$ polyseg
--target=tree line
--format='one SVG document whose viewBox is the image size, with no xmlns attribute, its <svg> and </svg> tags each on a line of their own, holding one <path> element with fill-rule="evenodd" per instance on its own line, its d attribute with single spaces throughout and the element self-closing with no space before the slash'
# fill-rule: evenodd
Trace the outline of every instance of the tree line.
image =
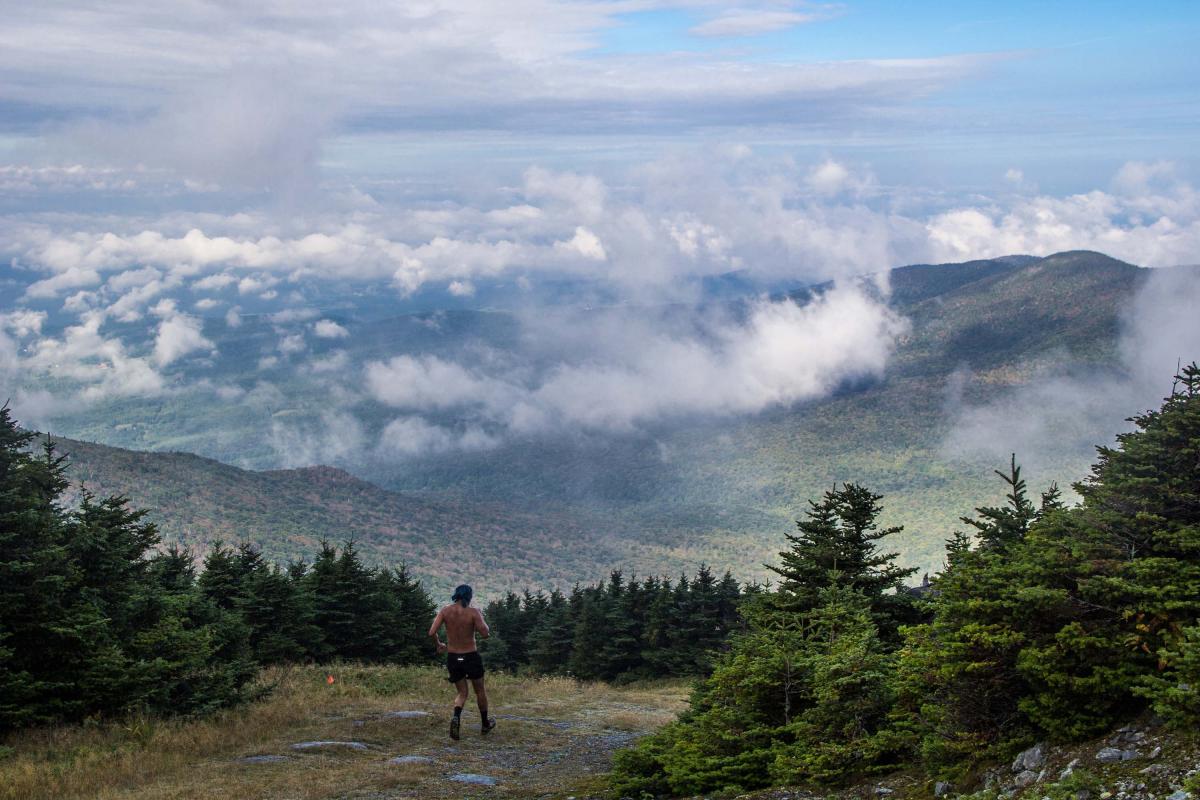
<svg viewBox="0 0 1200 800">
<path fill-rule="evenodd" d="M 434 652 L 424 633 L 434 608 L 426 592 L 404 569 L 368 568 L 350 543 L 339 549 L 325 543 L 311 564 L 296 562 L 285 568 L 267 563 L 252 545 L 214 547 L 198 572 L 192 553 L 176 548 L 161 550 L 156 527 L 122 497 L 97 498 L 85 491 L 76 508 L 66 508 L 61 502 L 67 486 L 66 461 L 48 441 L 35 453 L 34 434 L 19 430 L 7 407 L 0 408 L 0 731 L 32 725 L 114 716 L 134 711 L 162 714 L 200 714 L 248 699 L 261 666 L 303 660 L 349 659 L 409 663 L 429 660 Z"/>
<path fill-rule="evenodd" d="M 1066 508 L 1054 486 L 1034 501 L 1015 461 L 1001 475 L 1007 491 L 1004 505 L 980 507 L 948 544 L 945 566 L 920 600 L 902 587 L 907 575 L 877 543 L 896 530 L 877 527 L 880 496 L 852 483 L 832 490 L 811 505 L 776 567 L 778 586 L 749 596 L 741 608 L 746 623 L 695 690 L 689 712 L 617 757 L 612 787 L 619 797 L 675 796 L 783 785 L 837 785 L 911 765 L 952 780 L 1040 740 L 1069 741 L 1095 736 L 1148 709 L 1186 730 L 1200 721 L 1200 367 L 1185 367 L 1161 408 L 1133 417 L 1134 431 L 1118 436 L 1116 447 L 1100 447 L 1091 475 L 1074 487 L 1081 502 Z"/>
<path fill-rule="evenodd" d="M 490 667 L 555 675 L 567 675 L 586 680 L 621 681 L 669 676 L 706 674 L 711 669 L 713 657 L 739 622 L 738 607 L 744 591 L 728 572 L 718 580 L 707 566 L 702 565 L 693 577 L 682 576 L 674 583 L 666 578 L 626 579 L 621 571 L 613 571 L 607 581 L 582 587 L 576 585 L 568 596 L 557 591 L 519 594 L 511 592 L 487 605 L 485 615 L 494 634 L 481 645 Z"/>
</svg>

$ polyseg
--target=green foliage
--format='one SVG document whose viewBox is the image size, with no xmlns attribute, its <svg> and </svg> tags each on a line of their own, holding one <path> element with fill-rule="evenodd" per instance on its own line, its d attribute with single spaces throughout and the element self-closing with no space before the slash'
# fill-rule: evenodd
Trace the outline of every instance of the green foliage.
<svg viewBox="0 0 1200 800">
<path fill-rule="evenodd" d="M 85 492 L 77 509 L 67 511 L 57 503 L 66 487 L 65 463 L 48 441 L 39 458 L 28 454 L 29 436 L 19 432 L 5 407 L 0 413 L 0 597 L 0 729 L 144 709 L 154 712 L 189 713 L 237 702 L 254 669 L 229 638 L 238 632 L 199 606 L 189 580 L 181 585 L 177 569 L 171 580 L 151 551 L 159 543 L 155 527 L 143 521 L 144 512 L 130 510 L 124 497 L 111 497 L 99 501 Z"/>
<path fill-rule="evenodd" d="M 1103 780 L 1096 774 L 1086 769 L 1076 768 L 1065 778 L 1045 785 L 1041 792 L 1052 800 L 1074 800 L 1082 793 L 1086 796 L 1098 796 L 1103 789 Z"/>
<path fill-rule="evenodd" d="M 834 490 L 814 504 L 775 571 L 785 579 L 779 589 L 743 604 L 748 626 L 698 689 L 688 714 L 617 759 L 613 785 L 621 791 L 656 796 L 754 788 L 772 783 L 835 784 L 915 757 L 933 772 L 966 772 L 981 761 L 995 761 L 1036 740 L 1069 741 L 1093 736 L 1150 707 L 1178 726 L 1193 728 L 1200 717 L 1197 687 L 1200 683 L 1200 367 L 1186 367 L 1160 410 L 1134 416 L 1135 430 L 1119 437 L 1117 448 L 1101 448 L 1090 478 L 1076 487 L 1082 504 L 1066 509 L 1053 486 L 1035 507 L 1014 458 L 1002 477 L 1008 494 L 1005 506 L 980 506 L 966 522 L 975 536 L 959 533 L 948 543 L 946 565 L 924 601 L 930 617 L 901 629 L 902 645 L 894 651 L 884 633 L 888 618 L 878 613 L 881 595 L 857 575 L 886 574 L 884 563 L 846 557 L 847 545 L 869 541 L 851 534 L 870 527 L 852 524 Z M 1089 780 L 1084 774 L 1054 788 L 1064 797 Z M 863 490 L 860 506 L 875 514 L 878 498 Z M 832 570 L 845 564 L 857 571 L 848 576 Z"/>
<path fill-rule="evenodd" d="M 683 795 L 714 791 L 733 792 L 786 783 L 841 784 L 896 762 L 899 748 L 887 725 L 893 704 L 891 676 L 896 656 L 881 631 L 896 632 L 898 609 L 913 607 L 897 595 L 902 578 L 912 572 L 894 567 L 894 554 L 877 554 L 875 542 L 896 531 L 876 528 L 880 497 L 861 486 L 849 484 L 813 503 L 775 571 L 784 578 L 776 591 L 752 593 L 742 604 L 746 628 L 733 636 L 730 649 L 718 658 L 711 675 L 698 686 L 690 710 L 679 722 L 646 739 L 616 761 L 613 785 L 620 792 Z"/>
<path fill-rule="evenodd" d="M 612 572 L 606 582 L 584 587 L 576 586 L 568 598 L 559 593 L 509 593 L 488 605 L 484 612 L 494 633 L 480 645 L 491 666 L 510 670 L 528 669 L 543 674 L 564 674 L 588 680 L 624 681 L 640 678 L 706 674 L 711 668 L 713 655 L 724 647 L 730 631 L 740 623 L 738 606 L 743 590 L 728 572 L 718 581 L 707 566 L 702 565 L 693 578 L 682 576 L 677 583 L 655 577 L 626 580 L 621 570 Z"/>
<path fill-rule="evenodd" d="M 320 583 L 300 564 L 286 571 L 267 563 L 249 544 L 234 550 L 218 545 L 210 553 L 198 578 L 190 552 L 175 547 L 160 551 L 157 529 L 122 496 L 98 499 L 84 490 L 75 509 L 59 504 L 67 485 L 65 460 L 48 440 L 39 455 L 30 454 L 31 435 L 18 430 L 6 406 L 0 409 L 0 730 L 137 711 L 152 714 L 201 714 L 245 700 L 246 688 L 261 665 L 334 655 L 365 660 L 410 662 L 427 660 L 433 652 L 423 633 L 433 608 L 425 592 L 403 569 L 365 569 L 351 546 L 321 553 L 331 561 L 330 582 Z M 328 613 L 318 620 L 317 607 Z"/>
<path fill-rule="evenodd" d="M 872 615 L 886 637 L 894 640 L 900 625 L 916 620 L 908 594 L 901 591 L 905 580 L 915 572 L 915 568 L 901 568 L 894 563 L 898 553 L 880 553 L 876 542 L 902 532 L 900 527 L 879 528 L 878 520 L 882 511 L 881 496 L 858 484 L 848 483 L 826 492 L 821 501 L 811 501 L 805 519 L 797 520 L 798 534 L 785 536 L 791 547 L 779 554 L 780 565 L 767 567 L 782 578 L 777 597 L 779 604 L 792 611 L 803 612 L 814 608 L 823 592 L 833 586 L 849 587 L 861 592 L 869 601 Z"/>
<path fill-rule="evenodd" d="M 1175 644 L 1162 648 L 1159 652 L 1159 670 L 1141 677 L 1136 693 L 1149 700 L 1155 712 L 1181 729 L 1195 729 L 1200 721 L 1200 626 L 1192 626 L 1182 631 Z"/>
</svg>

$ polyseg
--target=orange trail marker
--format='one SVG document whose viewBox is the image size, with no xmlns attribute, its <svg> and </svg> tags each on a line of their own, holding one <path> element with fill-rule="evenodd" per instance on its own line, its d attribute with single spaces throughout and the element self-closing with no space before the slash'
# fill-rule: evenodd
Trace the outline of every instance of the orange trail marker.
<svg viewBox="0 0 1200 800">
<path fill-rule="evenodd" d="M 329 686 L 335 683 L 335 678 L 331 674 L 327 676 L 326 682 Z"/>
</svg>

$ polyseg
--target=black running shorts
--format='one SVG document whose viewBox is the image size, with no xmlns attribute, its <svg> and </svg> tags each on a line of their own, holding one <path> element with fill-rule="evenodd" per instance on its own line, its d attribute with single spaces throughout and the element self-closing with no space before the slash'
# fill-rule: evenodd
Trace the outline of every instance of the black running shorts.
<svg viewBox="0 0 1200 800">
<path fill-rule="evenodd" d="M 447 664 L 449 675 L 448 680 L 453 683 L 466 679 L 478 680 L 484 678 L 484 666 L 480 655 L 477 651 L 466 653 L 447 653 Z"/>
</svg>

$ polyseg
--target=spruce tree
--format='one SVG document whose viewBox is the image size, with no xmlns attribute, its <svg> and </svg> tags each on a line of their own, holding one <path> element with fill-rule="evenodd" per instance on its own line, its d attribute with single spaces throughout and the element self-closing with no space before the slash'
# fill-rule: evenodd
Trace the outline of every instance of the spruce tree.
<svg viewBox="0 0 1200 800">
<path fill-rule="evenodd" d="M 902 531 L 901 527 L 880 528 L 878 520 L 882 511 L 881 496 L 858 484 L 847 483 L 827 491 L 820 501 L 811 501 L 805 518 L 797 521 L 798 534 L 784 534 L 791 547 L 779 554 L 780 564 L 766 566 L 781 577 L 777 600 L 787 609 L 799 614 L 812 609 L 823 591 L 836 579 L 844 586 L 859 591 L 868 598 L 881 633 L 889 641 L 897 641 L 899 626 L 915 621 L 916 614 L 903 584 L 917 569 L 896 566 L 897 553 L 879 552 L 878 541 Z"/>
</svg>

